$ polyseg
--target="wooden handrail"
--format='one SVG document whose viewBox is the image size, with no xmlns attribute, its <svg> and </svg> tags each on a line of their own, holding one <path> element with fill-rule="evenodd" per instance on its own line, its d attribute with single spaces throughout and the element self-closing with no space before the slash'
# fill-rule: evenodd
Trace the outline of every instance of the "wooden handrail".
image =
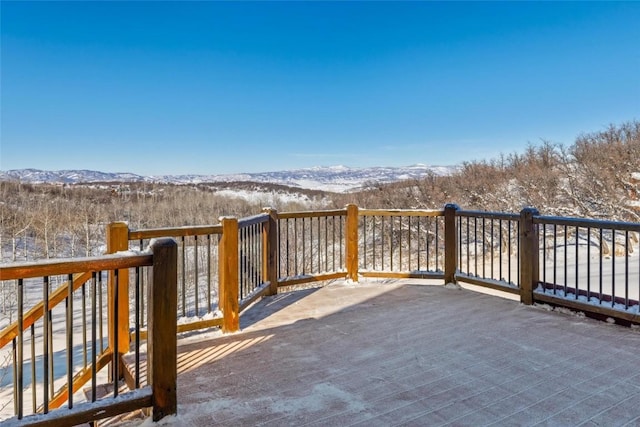
<svg viewBox="0 0 640 427">
<path fill-rule="evenodd" d="M 177 237 L 212 234 L 222 234 L 222 226 L 218 224 L 216 225 L 194 226 L 174 227 L 134 230 L 130 230 L 128 238 L 130 240 L 136 240 L 157 238 L 164 237 Z"/>
<path fill-rule="evenodd" d="M 414 210 L 402 209 L 359 209 L 359 216 L 385 216 L 428 217 L 436 217 L 445 215 L 443 210 L 434 210 L 418 209 Z"/>
<path fill-rule="evenodd" d="M 148 254 L 140 254 L 124 252 L 120 252 L 112 255 L 105 255 L 98 257 L 39 261 L 35 262 L 10 264 L 5 266 L 0 267 L 0 280 L 11 280 L 60 275 L 109 270 L 133 268 L 140 266 L 148 266 L 152 265 L 152 256 Z"/>
<path fill-rule="evenodd" d="M 342 209 L 338 210 L 331 210 L 309 211 L 286 212 L 278 213 L 279 219 L 307 218 L 312 217 L 340 216 L 346 216 L 347 214 L 346 209 Z"/>
</svg>

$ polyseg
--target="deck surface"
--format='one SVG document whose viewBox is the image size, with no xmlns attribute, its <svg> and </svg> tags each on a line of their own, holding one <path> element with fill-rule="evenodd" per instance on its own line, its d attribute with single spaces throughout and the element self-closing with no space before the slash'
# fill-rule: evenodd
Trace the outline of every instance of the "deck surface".
<svg viewBox="0 0 640 427">
<path fill-rule="evenodd" d="M 436 286 L 432 282 L 407 280 L 390 282 L 336 283 L 323 288 L 288 293 L 262 299 L 241 316 L 241 333 L 223 336 L 212 333 L 188 337 L 179 343 L 178 416 L 161 420 L 160 425 L 193 426 L 229 425 L 238 426 L 392 426 L 401 425 L 432 426 L 480 426 L 499 425 L 528 426 L 640 426 L 640 331 L 535 307 L 527 307 L 513 301 L 467 290 Z"/>
</svg>

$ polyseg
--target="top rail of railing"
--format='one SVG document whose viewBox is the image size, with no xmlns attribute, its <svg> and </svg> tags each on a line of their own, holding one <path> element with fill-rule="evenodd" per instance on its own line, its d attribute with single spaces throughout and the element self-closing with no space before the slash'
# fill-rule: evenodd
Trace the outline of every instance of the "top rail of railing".
<svg viewBox="0 0 640 427">
<path fill-rule="evenodd" d="M 268 214 L 259 214 L 244 218 L 238 220 L 238 227 L 241 228 L 249 227 L 254 225 L 261 224 L 267 222 L 270 218 Z"/>
<path fill-rule="evenodd" d="M 152 265 L 153 260 L 151 254 L 143 254 L 123 252 L 109 255 L 104 255 L 99 257 L 79 258 L 60 260 L 32 261 L 32 262 L 11 264 L 0 266 L 0 280 L 11 280 L 69 274 L 108 270 L 123 269 Z"/>
<path fill-rule="evenodd" d="M 179 227 L 171 227 L 147 229 L 133 230 L 129 230 L 129 240 L 138 240 L 165 237 L 181 237 L 212 234 L 222 234 L 222 227 L 219 223 L 215 225 L 189 226 Z"/>
<path fill-rule="evenodd" d="M 347 216 L 347 209 L 338 209 L 336 210 L 330 210 L 308 211 L 278 212 L 278 219 L 308 218 L 313 217 L 338 216 Z"/>
<path fill-rule="evenodd" d="M 499 220 L 503 220 L 516 221 L 520 219 L 520 215 L 515 213 L 493 212 L 488 211 L 468 210 L 456 210 L 456 216 L 463 217 L 479 218 Z"/>
<path fill-rule="evenodd" d="M 532 221 L 536 224 L 558 225 L 575 227 L 590 228 L 613 229 L 619 231 L 631 231 L 640 232 L 640 223 L 592 219 L 588 219 L 573 217 L 543 216 L 534 216 Z"/>
<path fill-rule="evenodd" d="M 407 217 L 411 216 L 430 217 L 444 216 L 444 210 L 418 209 L 359 209 L 358 214 L 362 216 L 403 216 Z"/>
</svg>

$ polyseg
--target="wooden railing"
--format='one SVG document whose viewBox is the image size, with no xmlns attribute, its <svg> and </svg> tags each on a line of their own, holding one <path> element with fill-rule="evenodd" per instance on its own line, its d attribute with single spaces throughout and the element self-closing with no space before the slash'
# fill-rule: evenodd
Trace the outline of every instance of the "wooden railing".
<svg viewBox="0 0 640 427">
<path fill-rule="evenodd" d="M 137 254 L 118 254 L 84 259 L 60 260 L 0 266 L 0 280 L 17 281 L 17 320 L 0 333 L 2 345 L 12 342 L 13 387 L 14 418 L 4 421 L 2 425 L 48 425 L 54 419 L 58 425 L 75 425 L 113 416 L 140 408 L 152 407 L 154 420 L 176 412 L 176 323 L 175 319 L 176 291 L 176 245 L 171 239 L 154 241 L 149 251 Z M 138 272 L 145 267 L 150 267 L 151 277 L 147 298 L 149 309 L 147 313 L 149 329 L 147 373 L 149 387 L 119 396 L 123 377 L 122 356 L 130 350 L 115 347 L 119 340 L 119 321 L 122 317 L 117 300 L 127 285 L 124 272 L 133 269 Z M 110 276 L 107 284 L 109 305 L 108 319 L 110 334 L 108 347 L 104 347 L 103 338 L 97 327 L 102 324 L 102 279 L 106 275 Z M 98 399 L 98 384 L 100 371 L 110 364 L 112 398 Z M 29 303 L 27 289 L 41 288 L 43 300 L 25 311 Z M 76 404 L 74 395 L 89 381 L 88 402 Z M 52 282 L 60 275 L 68 280 L 55 290 L 51 291 Z M 30 396 L 30 405 L 25 405 L 25 389 Z M 55 410 L 65 404 L 67 411 Z M 54 367 L 62 365 L 64 374 Z M 140 373 L 139 363 L 132 368 Z M 25 370 L 26 363 L 30 368 L 30 373 Z M 89 338 L 87 331 L 90 324 Z"/>
<path fill-rule="evenodd" d="M 262 296 L 275 294 L 283 287 L 345 278 L 354 283 L 361 277 L 420 278 L 443 279 L 445 283 L 463 282 L 518 295 L 524 304 L 543 303 L 557 305 L 639 324 L 640 257 L 637 253 L 640 224 L 540 216 L 535 209 L 527 208 L 517 214 L 462 210 L 452 203 L 441 210 L 396 210 L 362 209 L 350 204 L 345 209 L 280 213 L 272 208 L 249 218 L 222 217 L 217 225 L 132 230 L 124 223 L 113 223 L 108 227 L 107 246 L 109 253 L 145 248 L 152 238 L 171 237 L 177 240 L 173 265 L 176 277 L 175 296 L 165 295 L 175 316 L 173 337 L 176 333 L 219 326 L 224 332 L 238 331 L 241 312 Z M 122 263 L 107 267 L 110 285 L 106 287 L 108 306 L 104 311 L 108 343 L 79 375 L 87 381 L 96 377 L 85 370 L 99 369 L 111 361 L 111 378 L 120 379 L 124 371 L 128 386 L 135 388 L 140 384 L 121 362 L 113 363 L 120 355 L 135 350 L 137 361 L 141 340 L 151 341 L 152 318 L 153 304 L 148 296 L 157 277 L 154 270 L 142 268 L 150 259 L 143 262 L 133 255 L 115 257 Z M 58 290 L 46 295 L 26 313 L 21 313 L 22 325 L 12 325 L 0 333 L 0 346 L 16 340 L 20 331 L 29 329 L 58 303 L 70 300 L 69 295 L 84 288 L 87 281 L 100 281 L 103 275 L 91 275 L 98 268 L 91 262 L 107 262 L 97 257 L 83 268 L 74 267 L 72 277 Z M 15 267 L 2 267 L 2 280 L 26 279 L 25 271 Z M 99 296 L 97 309 L 101 311 L 103 298 Z M 80 388 L 70 379 L 73 392 Z M 51 263 L 33 263 L 34 267 Z"/>
</svg>

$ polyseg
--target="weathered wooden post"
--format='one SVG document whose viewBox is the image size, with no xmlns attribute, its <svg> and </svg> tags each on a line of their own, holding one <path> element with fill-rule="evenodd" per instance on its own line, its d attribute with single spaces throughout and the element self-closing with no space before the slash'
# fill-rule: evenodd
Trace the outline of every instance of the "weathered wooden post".
<svg viewBox="0 0 640 427">
<path fill-rule="evenodd" d="M 529 305 L 533 304 L 533 292 L 539 280 L 539 240 L 538 225 L 533 223 L 533 217 L 540 214 L 534 207 L 526 207 L 520 213 L 520 246 L 519 250 L 520 256 L 520 297 L 523 304 Z"/>
<path fill-rule="evenodd" d="M 444 241 L 445 247 L 445 270 L 444 277 L 445 283 L 456 283 L 456 279 L 458 252 L 458 230 L 456 224 L 456 213 L 460 208 L 455 204 L 448 204 L 444 206 L 445 237 Z"/>
<path fill-rule="evenodd" d="M 269 295 L 276 295 L 278 291 L 278 219 L 278 213 L 276 209 L 268 208 L 264 208 L 263 211 L 270 216 L 263 229 L 263 280 L 269 281 Z"/>
<path fill-rule="evenodd" d="M 153 421 L 157 421 L 168 415 L 175 414 L 177 410 L 177 243 L 171 238 L 153 240 L 150 247 L 153 254 L 153 261 L 151 285 L 147 287 L 148 309 L 147 317 L 148 329 L 147 352 L 148 356 L 147 379 L 152 389 Z"/>
<path fill-rule="evenodd" d="M 223 332 L 234 332 L 239 330 L 239 302 L 238 298 L 239 292 L 238 285 L 239 287 L 238 270 L 239 266 L 238 255 L 238 222 L 237 218 L 231 217 L 221 217 L 223 231 L 219 245 L 219 307 L 223 314 L 223 323 L 222 328 Z"/>
<path fill-rule="evenodd" d="M 358 231 L 359 219 L 358 206 L 354 204 L 348 204 L 346 207 L 347 211 L 346 226 L 346 238 L 345 247 L 347 278 L 348 279 L 354 282 L 358 282 L 358 266 L 359 262 L 358 257 Z"/>
<path fill-rule="evenodd" d="M 114 271 L 109 273 L 108 292 L 108 345 L 119 357 L 129 351 L 129 269 L 120 269 L 117 275 L 117 291 L 118 299 L 117 303 L 115 302 L 116 286 L 116 276 Z M 113 222 L 108 225 L 107 230 L 107 254 L 112 254 L 121 251 L 126 251 L 129 249 L 128 244 L 129 229 L 127 223 L 123 222 Z M 118 367 L 119 377 L 124 371 L 122 365 Z M 114 311 L 118 313 L 116 322 L 113 316 Z M 114 305 L 117 305 L 117 311 L 114 310 Z M 117 332 L 114 328 L 117 322 Z"/>
</svg>

